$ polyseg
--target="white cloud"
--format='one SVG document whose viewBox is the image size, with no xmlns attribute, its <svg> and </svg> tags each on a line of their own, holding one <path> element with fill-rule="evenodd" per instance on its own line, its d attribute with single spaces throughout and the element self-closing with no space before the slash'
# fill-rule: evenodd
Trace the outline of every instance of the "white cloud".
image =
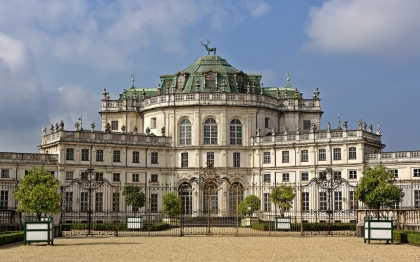
<svg viewBox="0 0 420 262">
<path fill-rule="evenodd" d="M 419 14 L 420 8 L 420 1 L 416 0 L 401 0 L 397 1 L 391 0 L 330 0 L 323 3 L 322 7 L 313 7 L 310 11 L 307 29 L 307 33 L 311 41 L 306 47 L 317 50 L 332 52 L 350 52 L 373 53 L 396 55 L 411 53 L 420 53 L 418 47 L 420 44 L 420 18 Z"/>
<path fill-rule="evenodd" d="M 270 5 L 264 1 L 260 0 L 246 0 L 246 5 L 249 10 L 249 11 L 253 17 L 260 17 L 260 16 L 264 15 L 270 11 Z"/>
</svg>

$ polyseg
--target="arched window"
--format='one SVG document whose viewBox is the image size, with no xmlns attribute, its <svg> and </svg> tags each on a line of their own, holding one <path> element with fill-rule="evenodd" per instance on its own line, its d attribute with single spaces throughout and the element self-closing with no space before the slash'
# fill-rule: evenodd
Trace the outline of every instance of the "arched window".
<svg viewBox="0 0 420 262">
<path fill-rule="evenodd" d="M 192 127 L 191 123 L 188 119 L 184 119 L 180 122 L 179 129 L 179 144 L 182 145 L 191 145 L 191 141 Z"/>
<path fill-rule="evenodd" d="M 233 182 L 231 186 L 229 192 L 229 211 L 231 214 L 235 214 L 237 210 L 238 206 L 238 204 L 242 202 L 243 201 L 244 193 L 243 187 L 241 183 L 237 182 Z"/>
<path fill-rule="evenodd" d="M 218 129 L 216 121 L 212 118 L 210 118 L 206 120 L 204 124 L 204 136 L 203 134 L 204 140 L 204 144 L 217 144 Z"/>
<path fill-rule="evenodd" d="M 192 191 L 188 184 L 188 183 L 185 182 L 181 184 L 178 189 L 178 196 L 181 198 L 182 202 L 182 214 L 187 215 L 191 215 L 192 213 Z"/>
<path fill-rule="evenodd" d="M 180 74 L 179 74 L 177 78 L 177 88 L 181 90 L 183 89 L 184 79 L 184 75 Z"/>
<path fill-rule="evenodd" d="M 230 124 L 230 145 L 242 145 L 242 126 L 241 122 L 237 119 L 233 119 Z"/>
<path fill-rule="evenodd" d="M 208 89 L 214 89 L 215 87 L 215 75 L 212 73 L 207 73 L 206 76 L 205 80 L 206 82 L 205 81 L 206 85 L 205 88 Z"/>
</svg>

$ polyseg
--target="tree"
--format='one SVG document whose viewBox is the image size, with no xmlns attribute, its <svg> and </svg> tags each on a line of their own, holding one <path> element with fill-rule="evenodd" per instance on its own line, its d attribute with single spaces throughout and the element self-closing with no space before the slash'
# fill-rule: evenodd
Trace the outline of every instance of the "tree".
<svg viewBox="0 0 420 262">
<path fill-rule="evenodd" d="M 17 211 L 30 214 L 35 213 L 38 220 L 40 220 L 43 213 L 44 217 L 48 214 L 59 213 L 61 210 L 62 193 L 59 192 L 60 182 L 52 176 L 50 172 L 41 167 L 33 167 L 25 177 L 19 179 L 19 184 L 13 192 L 15 198 L 19 203 L 17 207 Z"/>
<path fill-rule="evenodd" d="M 238 208 L 238 212 L 243 215 L 247 215 L 251 214 L 256 211 L 260 209 L 261 203 L 260 199 L 257 196 L 253 195 L 249 195 L 239 204 Z"/>
<path fill-rule="evenodd" d="M 163 212 L 170 217 L 172 217 L 177 216 L 181 214 L 181 200 L 177 195 L 176 193 L 172 192 L 165 194 L 162 201 L 163 203 Z"/>
<path fill-rule="evenodd" d="M 379 219 L 379 211 L 381 206 L 385 206 L 392 207 L 396 203 L 400 202 L 404 195 L 403 190 L 400 188 L 394 185 L 395 180 L 393 172 L 385 167 L 380 165 L 373 168 L 367 167 L 363 172 L 364 176 L 362 177 L 358 186 L 355 192 L 355 198 L 361 201 L 370 207 L 377 207 L 377 214 Z"/>
<path fill-rule="evenodd" d="M 273 188 L 269 197 L 270 201 L 274 203 L 274 204 L 279 206 L 280 214 L 283 218 L 284 214 L 284 210 L 292 207 L 291 203 L 296 196 L 296 193 L 294 188 L 290 186 L 282 185 L 279 187 L 275 187 Z"/>
<path fill-rule="evenodd" d="M 142 208 L 145 204 L 146 197 L 145 196 L 144 192 L 142 192 L 140 187 L 135 185 L 125 185 L 122 193 L 125 198 L 126 205 L 130 205 L 134 208 Z"/>
</svg>

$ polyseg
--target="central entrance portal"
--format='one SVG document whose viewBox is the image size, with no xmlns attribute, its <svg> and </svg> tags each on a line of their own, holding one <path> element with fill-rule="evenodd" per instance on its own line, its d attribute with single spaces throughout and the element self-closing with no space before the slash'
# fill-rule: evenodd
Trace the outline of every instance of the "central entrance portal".
<svg viewBox="0 0 420 262">
<path fill-rule="evenodd" d="M 181 233 L 182 236 L 189 235 L 204 235 L 208 236 L 215 235 L 238 235 L 239 220 L 237 211 L 238 203 L 242 201 L 243 195 L 242 188 L 239 183 L 235 183 L 231 184 L 228 178 L 219 176 L 216 171 L 213 165 L 213 160 L 208 160 L 206 168 L 201 171 L 198 177 L 192 177 L 189 181 L 182 184 L 179 189 L 179 195 L 182 200 Z M 193 195 L 199 200 L 194 207 L 192 202 Z M 220 207 L 220 203 L 225 203 Z"/>
</svg>

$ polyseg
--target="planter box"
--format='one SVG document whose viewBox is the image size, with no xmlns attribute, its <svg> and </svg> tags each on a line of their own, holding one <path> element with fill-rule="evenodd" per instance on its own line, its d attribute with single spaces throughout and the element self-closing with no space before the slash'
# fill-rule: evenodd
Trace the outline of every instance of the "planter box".
<svg viewBox="0 0 420 262">
<path fill-rule="evenodd" d="M 390 240 L 393 244 L 393 220 L 365 220 L 364 223 L 364 242 L 365 244 L 367 240 L 369 244 L 371 240 L 386 240 L 388 244 Z"/>
<path fill-rule="evenodd" d="M 179 218 L 163 218 L 162 222 L 165 223 L 169 224 L 171 228 L 172 227 L 180 227 L 181 223 Z"/>
<path fill-rule="evenodd" d="M 252 224 L 259 223 L 259 218 L 257 217 L 245 217 L 241 219 L 241 227 L 251 227 Z"/>
<path fill-rule="evenodd" d="M 126 218 L 126 228 L 127 230 L 134 229 L 142 229 L 143 227 L 143 219 L 140 215 L 140 217 L 136 217 L 128 216 Z"/>
<path fill-rule="evenodd" d="M 291 230 L 291 219 L 290 217 L 286 217 L 276 216 L 275 219 L 275 230 Z"/>
<path fill-rule="evenodd" d="M 24 246 L 28 243 L 35 242 L 47 242 L 47 244 L 53 245 L 54 232 L 53 221 L 52 219 L 43 219 L 45 220 L 37 221 L 25 221 L 24 224 Z"/>
</svg>

